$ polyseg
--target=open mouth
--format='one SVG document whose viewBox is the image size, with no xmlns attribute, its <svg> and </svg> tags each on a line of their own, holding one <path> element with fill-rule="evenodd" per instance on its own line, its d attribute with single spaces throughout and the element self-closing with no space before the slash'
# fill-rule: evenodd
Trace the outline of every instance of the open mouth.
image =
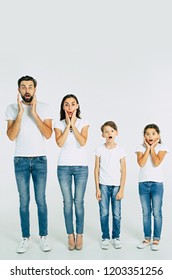
<svg viewBox="0 0 172 280">
<path fill-rule="evenodd" d="M 112 136 L 109 136 L 109 139 L 112 139 Z"/>
</svg>

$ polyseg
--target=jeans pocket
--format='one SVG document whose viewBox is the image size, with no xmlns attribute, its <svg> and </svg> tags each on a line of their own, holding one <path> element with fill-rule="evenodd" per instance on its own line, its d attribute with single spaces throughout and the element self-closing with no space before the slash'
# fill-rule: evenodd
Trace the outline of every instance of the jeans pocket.
<svg viewBox="0 0 172 280">
<path fill-rule="evenodd" d="M 14 157 L 14 164 L 16 165 L 20 163 L 23 159 L 23 157 Z"/>
<path fill-rule="evenodd" d="M 39 156 L 38 159 L 39 161 L 46 162 L 47 161 L 47 157 L 45 156 Z"/>
</svg>

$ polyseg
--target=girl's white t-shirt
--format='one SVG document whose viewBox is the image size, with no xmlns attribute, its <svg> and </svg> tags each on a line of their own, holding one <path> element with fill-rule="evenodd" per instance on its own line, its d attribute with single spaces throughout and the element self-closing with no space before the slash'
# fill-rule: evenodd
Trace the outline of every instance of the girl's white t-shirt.
<svg viewBox="0 0 172 280">
<path fill-rule="evenodd" d="M 104 185 L 119 186 L 120 186 L 121 170 L 120 160 L 126 156 L 126 154 L 123 148 L 122 148 L 117 144 L 115 147 L 115 148 L 110 149 L 106 148 L 105 144 L 102 145 L 96 148 L 95 153 L 95 155 L 99 157 L 100 159 L 100 168 L 99 179 L 99 183 Z"/>
<path fill-rule="evenodd" d="M 139 178 L 139 182 L 151 181 L 154 182 L 163 182 L 163 160 L 160 165 L 156 166 L 153 163 L 150 155 L 149 154 L 146 164 L 142 167 L 140 167 Z M 162 144 L 157 144 L 155 147 L 155 152 L 157 155 L 159 151 L 164 151 L 168 152 L 168 149 L 166 145 Z M 137 147 L 136 152 L 140 152 L 144 154 L 146 150 L 146 148 L 144 144 L 142 144 Z"/>
<path fill-rule="evenodd" d="M 81 147 L 74 135 L 73 131 L 69 132 L 68 136 L 65 142 L 60 151 L 58 159 L 58 165 L 73 166 L 87 166 L 88 164 L 87 152 L 86 145 L 82 146 Z M 81 132 L 82 128 L 86 126 L 89 126 L 88 122 L 81 119 L 77 118 L 75 125 L 78 131 Z M 66 127 L 66 123 L 65 120 L 60 120 L 62 121 L 56 121 L 54 125 L 54 128 L 58 128 L 59 129 L 63 132 L 64 131 Z"/>
</svg>

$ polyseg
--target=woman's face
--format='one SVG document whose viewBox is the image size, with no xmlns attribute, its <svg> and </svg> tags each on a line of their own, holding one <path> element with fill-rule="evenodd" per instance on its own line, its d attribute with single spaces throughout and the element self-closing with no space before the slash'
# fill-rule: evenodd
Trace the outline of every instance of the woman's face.
<svg viewBox="0 0 172 280">
<path fill-rule="evenodd" d="M 73 114 L 73 112 L 77 110 L 79 105 L 78 104 L 76 100 L 74 100 L 76 99 L 71 97 L 66 99 L 65 100 L 63 106 L 64 111 L 68 114 L 69 118 L 71 118 Z"/>
</svg>

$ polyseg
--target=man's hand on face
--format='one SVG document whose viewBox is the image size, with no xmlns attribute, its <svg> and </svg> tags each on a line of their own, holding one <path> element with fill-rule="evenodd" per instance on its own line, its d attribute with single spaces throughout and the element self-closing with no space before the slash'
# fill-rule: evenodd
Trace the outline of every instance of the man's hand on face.
<svg viewBox="0 0 172 280">
<path fill-rule="evenodd" d="M 18 94 L 17 97 L 17 101 L 19 113 L 23 113 L 24 111 L 24 109 L 22 105 L 22 101 L 20 99 L 20 94 Z"/>
</svg>

